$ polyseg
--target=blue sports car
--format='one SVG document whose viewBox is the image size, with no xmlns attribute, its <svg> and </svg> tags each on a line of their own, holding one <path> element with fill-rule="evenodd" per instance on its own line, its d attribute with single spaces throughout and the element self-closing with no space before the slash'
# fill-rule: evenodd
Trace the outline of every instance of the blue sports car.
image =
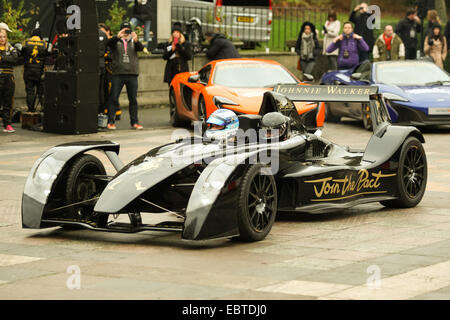
<svg viewBox="0 0 450 320">
<path fill-rule="evenodd" d="M 402 61 L 376 62 L 372 63 L 366 61 L 350 70 L 343 70 L 328 72 L 321 79 L 321 84 L 346 85 L 377 85 L 384 96 L 389 113 L 393 123 L 404 124 L 416 126 L 437 125 L 450 125 L 450 75 L 431 62 L 423 60 L 417 61 L 406 60 Z M 365 128 L 370 129 L 372 122 L 370 118 L 370 106 L 353 103 L 328 103 L 326 106 L 327 120 L 332 122 L 339 121 L 341 117 L 349 117 L 362 120 Z"/>
</svg>

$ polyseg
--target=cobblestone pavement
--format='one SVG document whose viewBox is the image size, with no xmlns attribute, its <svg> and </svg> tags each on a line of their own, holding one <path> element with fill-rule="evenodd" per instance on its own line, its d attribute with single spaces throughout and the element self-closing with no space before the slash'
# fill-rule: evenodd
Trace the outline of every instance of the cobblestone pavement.
<svg viewBox="0 0 450 320">
<path fill-rule="evenodd" d="M 153 147 L 169 141 L 172 133 L 165 120 L 167 110 L 142 110 L 143 123 L 148 129 L 138 133 L 127 128 L 126 116 L 117 131 L 84 136 L 62 136 L 18 130 L 15 135 L 0 134 L 0 299 L 450 299 L 450 151 L 449 146 L 450 128 L 429 129 L 425 134 L 429 169 L 429 179 L 427 191 L 422 202 L 417 208 L 405 210 L 390 210 L 378 204 L 364 205 L 338 213 L 315 216 L 300 214 L 280 214 L 271 233 L 265 241 L 254 243 L 243 243 L 226 240 L 191 242 L 181 240 L 178 234 L 157 233 L 133 234 L 107 234 L 81 230 L 68 232 L 58 228 L 42 230 L 22 230 L 20 212 L 21 195 L 27 175 L 34 161 L 47 149 L 57 144 L 78 140 L 100 140 L 109 139 L 121 143 L 121 157 L 126 163 Z M 324 132 L 325 136 L 338 143 L 363 149 L 370 136 L 356 121 L 343 124 L 328 124 Z M 73 281 L 73 270 L 80 272 L 80 282 Z M 72 289 L 74 284 L 79 284 L 81 289 Z"/>
</svg>

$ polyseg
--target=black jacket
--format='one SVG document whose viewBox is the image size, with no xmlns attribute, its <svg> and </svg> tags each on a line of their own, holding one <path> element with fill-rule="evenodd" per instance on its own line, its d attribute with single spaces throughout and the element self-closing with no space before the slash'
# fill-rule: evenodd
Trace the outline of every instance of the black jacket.
<svg viewBox="0 0 450 320">
<path fill-rule="evenodd" d="M 445 35 L 447 42 L 448 45 L 450 45 L 450 21 L 448 21 L 445 27 L 444 35 Z"/>
<path fill-rule="evenodd" d="M 359 35 L 362 36 L 369 47 L 371 52 L 375 43 L 375 39 L 373 34 L 373 30 L 372 30 L 367 27 L 367 21 L 371 16 L 372 15 L 366 12 L 362 14 L 358 13 L 359 12 L 352 11 L 351 15 L 350 16 L 350 21 L 354 23 L 355 27 L 354 32 Z"/>
<path fill-rule="evenodd" d="M 129 63 L 125 63 L 123 62 L 125 51 L 125 47 L 123 41 L 116 36 L 108 40 L 107 46 L 111 49 L 112 69 L 112 75 L 139 75 L 139 67 L 138 52 L 143 51 L 144 47 L 140 41 L 135 43 L 132 39 L 128 41 L 127 50 L 127 54 L 129 58 Z"/>
<path fill-rule="evenodd" d="M 216 60 L 226 59 L 241 58 L 237 50 L 231 41 L 226 38 L 225 35 L 218 33 L 213 37 L 211 41 L 210 46 L 206 54 L 210 62 L 211 61 Z"/>
<path fill-rule="evenodd" d="M 0 50 L 0 76 L 4 74 L 7 75 L 12 75 L 14 70 L 13 69 L 19 60 L 19 55 L 16 49 L 16 48 L 13 47 L 8 43 L 5 50 Z"/>
<path fill-rule="evenodd" d="M 45 62 L 47 55 L 47 49 L 46 42 L 38 37 L 33 37 L 27 40 L 26 40 L 22 49 L 21 53 L 24 63 L 24 70 L 30 72 L 41 74 L 43 71 L 43 66 Z"/>
<path fill-rule="evenodd" d="M 417 34 L 421 32 L 422 28 L 420 24 L 418 24 L 415 20 L 411 20 L 406 17 L 400 21 L 397 26 L 395 30 L 395 34 L 396 32 L 401 38 L 405 46 L 405 48 L 413 49 L 417 48 Z M 411 38 L 411 30 L 415 30 L 415 37 Z"/>
<path fill-rule="evenodd" d="M 187 41 L 182 44 L 178 43 L 174 52 L 171 48 L 172 43 L 167 43 L 165 51 L 163 55 L 163 59 L 167 61 L 165 69 L 164 78 L 164 82 L 168 83 L 170 84 L 174 77 L 179 73 L 185 72 L 189 72 L 188 61 L 192 59 L 193 56 L 192 45 Z M 178 54 L 178 57 L 171 59 L 174 54 Z"/>
<path fill-rule="evenodd" d="M 135 4 L 133 10 L 133 17 L 134 17 L 142 21 L 151 20 L 151 0 L 135 0 Z"/>
<path fill-rule="evenodd" d="M 99 30 L 99 67 L 101 68 L 105 68 L 105 56 L 107 49 L 108 38 L 106 34 L 103 31 Z"/>
<path fill-rule="evenodd" d="M 302 26 L 297 40 L 295 50 L 298 55 L 301 56 L 302 36 L 303 33 L 306 26 L 310 26 L 313 35 L 314 43 L 314 51 L 313 49 L 314 58 L 316 58 L 320 51 L 320 47 L 319 42 L 317 38 L 316 28 L 315 28 L 314 24 L 313 24 L 309 22 L 305 22 Z"/>
</svg>

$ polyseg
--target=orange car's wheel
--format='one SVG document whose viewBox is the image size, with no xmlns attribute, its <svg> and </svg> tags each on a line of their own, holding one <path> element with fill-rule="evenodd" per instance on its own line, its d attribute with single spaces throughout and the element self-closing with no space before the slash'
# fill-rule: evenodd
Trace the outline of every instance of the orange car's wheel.
<svg viewBox="0 0 450 320">
<path fill-rule="evenodd" d="M 182 127 L 187 126 L 189 122 L 185 120 L 181 120 L 179 116 L 178 111 L 174 89 L 171 86 L 169 98 L 170 102 L 169 108 L 170 114 L 170 122 L 173 127 Z"/>
<path fill-rule="evenodd" d="M 203 122 L 201 123 L 205 125 L 206 125 L 207 118 L 207 114 L 206 105 L 205 101 L 202 95 L 199 98 L 198 107 L 198 111 L 199 121 Z"/>
</svg>

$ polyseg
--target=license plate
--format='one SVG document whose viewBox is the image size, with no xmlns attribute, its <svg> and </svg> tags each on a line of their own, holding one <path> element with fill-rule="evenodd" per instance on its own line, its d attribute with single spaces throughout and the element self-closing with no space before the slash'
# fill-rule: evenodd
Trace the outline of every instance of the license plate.
<svg viewBox="0 0 450 320">
<path fill-rule="evenodd" d="M 450 115 L 450 108 L 429 108 L 429 115 Z"/>
<path fill-rule="evenodd" d="M 250 23 L 254 23 L 254 17 L 238 16 L 237 18 L 237 22 Z"/>
</svg>

